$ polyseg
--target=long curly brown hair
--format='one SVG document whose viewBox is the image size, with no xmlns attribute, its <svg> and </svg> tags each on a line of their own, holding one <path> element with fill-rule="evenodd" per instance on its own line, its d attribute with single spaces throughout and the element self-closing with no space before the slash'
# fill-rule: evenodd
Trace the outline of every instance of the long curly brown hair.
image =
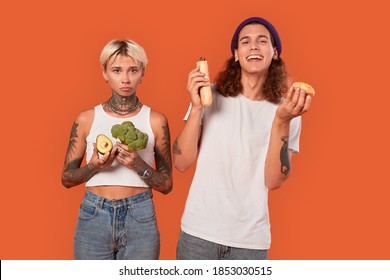
<svg viewBox="0 0 390 280">
<path fill-rule="evenodd" d="M 279 56 L 277 59 L 273 59 L 269 68 L 268 71 L 266 80 L 263 86 L 263 91 L 265 100 L 275 104 L 279 103 L 283 95 L 287 92 L 288 88 L 288 76 L 285 65 L 281 58 Z M 226 97 L 235 97 L 239 95 L 242 91 L 243 87 L 241 83 L 241 67 L 238 61 L 236 63 L 234 56 L 227 60 L 225 69 L 220 72 L 217 76 L 215 80 L 215 87 L 217 91 L 221 94 Z"/>
</svg>

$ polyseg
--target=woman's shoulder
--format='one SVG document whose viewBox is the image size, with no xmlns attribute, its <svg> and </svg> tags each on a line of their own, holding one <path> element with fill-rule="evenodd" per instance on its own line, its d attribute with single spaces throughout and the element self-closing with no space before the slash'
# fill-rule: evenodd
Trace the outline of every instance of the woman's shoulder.
<svg viewBox="0 0 390 280">
<path fill-rule="evenodd" d="M 93 121 L 95 113 L 95 109 L 93 108 L 79 112 L 76 118 L 75 122 L 80 125 L 84 126 L 85 125 L 90 125 Z"/>
<path fill-rule="evenodd" d="M 151 122 L 162 123 L 167 123 L 167 119 L 165 115 L 161 112 L 157 111 L 153 109 L 151 109 L 150 112 L 150 116 Z"/>
<path fill-rule="evenodd" d="M 94 108 L 90 108 L 92 109 L 88 109 L 80 112 L 77 116 L 78 119 L 86 119 L 90 118 L 94 116 L 94 112 L 95 112 Z"/>
</svg>

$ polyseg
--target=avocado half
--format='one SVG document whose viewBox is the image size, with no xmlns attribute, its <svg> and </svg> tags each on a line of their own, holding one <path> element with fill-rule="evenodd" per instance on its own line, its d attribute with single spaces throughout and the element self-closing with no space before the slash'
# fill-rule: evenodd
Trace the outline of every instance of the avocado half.
<svg viewBox="0 0 390 280">
<path fill-rule="evenodd" d="M 100 154 L 104 154 L 109 152 L 112 150 L 113 146 L 112 142 L 107 136 L 103 134 L 99 134 L 96 139 L 96 144 L 97 150 Z"/>
</svg>

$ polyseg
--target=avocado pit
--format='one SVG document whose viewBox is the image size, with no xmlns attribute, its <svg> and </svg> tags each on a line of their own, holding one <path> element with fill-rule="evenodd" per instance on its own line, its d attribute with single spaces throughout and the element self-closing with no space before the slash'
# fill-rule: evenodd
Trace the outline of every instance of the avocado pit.
<svg viewBox="0 0 390 280">
<path fill-rule="evenodd" d="M 99 134 L 96 139 L 96 146 L 99 153 L 104 155 L 105 154 L 111 151 L 113 146 L 112 142 L 107 136 L 103 134 Z"/>
</svg>

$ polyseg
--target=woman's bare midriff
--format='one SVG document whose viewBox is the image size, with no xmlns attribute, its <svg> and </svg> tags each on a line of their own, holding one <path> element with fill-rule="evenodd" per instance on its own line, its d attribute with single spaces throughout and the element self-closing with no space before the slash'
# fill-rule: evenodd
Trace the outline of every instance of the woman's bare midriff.
<svg viewBox="0 0 390 280">
<path fill-rule="evenodd" d="M 146 187 L 139 187 L 117 186 L 95 186 L 93 187 L 88 187 L 88 190 L 93 193 L 101 197 L 112 200 L 113 199 L 120 199 L 133 196 L 146 191 L 150 188 Z"/>
</svg>

